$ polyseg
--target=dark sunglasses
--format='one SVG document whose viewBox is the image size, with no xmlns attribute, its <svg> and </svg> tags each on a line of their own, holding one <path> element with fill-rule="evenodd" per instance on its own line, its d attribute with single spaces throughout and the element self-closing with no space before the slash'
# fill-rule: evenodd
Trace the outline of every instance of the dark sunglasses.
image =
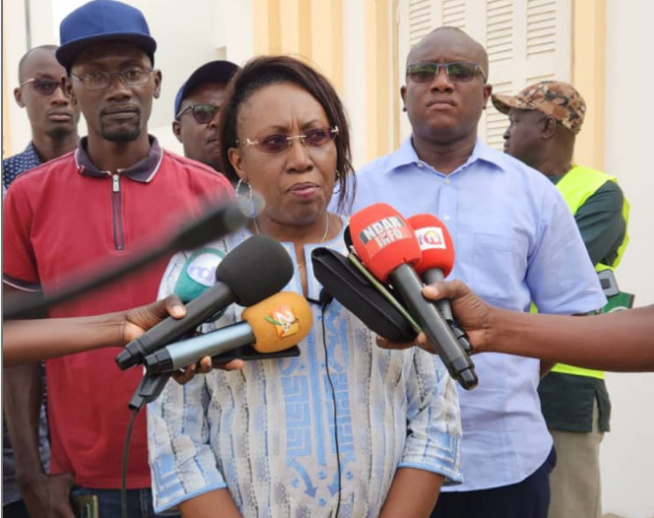
<svg viewBox="0 0 654 518">
<path fill-rule="evenodd" d="M 179 112 L 176 117 L 178 121 L 186 112 L 190 111 L 193 117 L 198 124 L 207 124 L 212 121 L 220 108 L 212 104 L 191 104 Z"/>
<path fill-rule="evenodd" d="M 444 68 L 449 79 L 454 82 L 469 82 L 479 73 L 486 83 L 486 77 L 481 66 L 475 63 L 458 62 L 444 63 L 422 62 L 408 65 L 406 71 L 407 75 L 414 83 L 431 83 L 439 72 L 440 68 Z"/>
<path fill-rule="evenodd" d="M 35 91 L 42 95 L 47 96 L 52 95 L 58 87 L 61 87 L 64 92 L 62 82 L 49 79 L 32 78 L 25 81 L 18 86 L 22 87 L 27 84 L 31 83 Z"/>
</svg>

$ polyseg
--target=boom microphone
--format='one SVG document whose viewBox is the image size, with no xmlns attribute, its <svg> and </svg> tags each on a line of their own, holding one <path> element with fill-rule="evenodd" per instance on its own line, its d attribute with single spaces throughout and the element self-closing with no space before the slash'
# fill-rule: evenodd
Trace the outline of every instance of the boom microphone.
<svg viewBox="0 0 654 518">
<path fill-rule="evenodd" d="M 195 363 L 205 356 L 213 357 L 242 346 L 252 344 L 256 351 L 264 354 L 277 352 L 290 348 L 305 338 L 311 329 L 312 315 L 308 302 L 300 295 L 293 292 L 281 292 L 245 309 L 242 314 L 242 321 L 203 335 L 169 345 L 146 357 L 144 361 L 150 375 L 174 371 Z"/>
<path fill-rule="evenodd" d="M 122 370 L 143 362 L 145 357 L 175 340 L 204 322 L 217 312 L 234 302 L 242 306 L 250 306 L 279 291 L 291 280 L 293 272 L 293 264 L 288 254 L 282 245 L 268 236 L 251 236 L 225 256 L 216 269 L 216 283 L 197 298 L 188 303 L 186 315 L 182 319 L 167 318 L 127 345 L 116 358 L 116 362 Z"/>
<path fill-rule="evenodd" d="M 373 275 L 383 282 L 389 281 L 397 290 L 411 313 L 427 336 L 452 377 L 466 389 L 473 389 L 478 382 L 473 363 L 464 351 L 436 306 L 425 299 L 422 294 L 423 285 L 414 268 L 420 263 L 422 255 L 418 241 L 408 222 L 394 209 L 387 204 L 379 203 L 370 206 L 352 215 L 350 222 L 350 228 L 353 245 L 360 258 Z"/>
<path fill-rule="evenodd" d="M 223 237 L 245 225 L 248 219 L 237 201 L 228 200 L 220 203 L 212 203 L 201 216 L 182 227 L 168 240 L 159 246 L 150 247 L 141 255 L 115 268 L 104 268 L 97 274 L 98 268 L 94 268 L 91 272 L 81 273 L 77 272 L 66 282 L 61 283 L 69 288 L 45 296 L 41 293 L 12 293 L 7 295 L 3 307 L 3 319 L 24 318 L 32 312 L 45 309 L 53 305 L 68 301 L 94 289 L 100 288 L 157 260 L 179 250 L 190 250 L 212 241 Z M 83 280 L 79 281 L 81 275 Z"/>
</svg>

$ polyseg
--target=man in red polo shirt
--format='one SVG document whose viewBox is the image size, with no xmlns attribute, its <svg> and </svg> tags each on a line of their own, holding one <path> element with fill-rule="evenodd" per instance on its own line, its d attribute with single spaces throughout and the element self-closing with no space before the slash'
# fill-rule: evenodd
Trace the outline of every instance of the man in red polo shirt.
<svg viewBox="0 0 654 518">
<path fill-rule="evenodd" d="M 140 10 L 113 0 L 94 0 L 73 11 L 60 25 L 61 46 L 55 55 L 67 72 L 66 89 L 87 120 L 88 135 L 73 152 L 23 174 L 13 184 L 3 205 L 3 279 L 5 289 L 55 291 L 63 288 L 72 275 L 103 260 L 114 266 L 137 254 L 144 241 L 152 243 L 201 209 L 203 198 L 220 199 L 233 193 L 225 177 L 198 163 L 166 152 L 146 130 L 154 98 L 160 96 L 161 72 L 153 68 L 156 43 Z M 38 364 L 5 370 L 5 409 L 17 461 L 19 486 L 31 517 L 73 517 L 68 493 L 96 495 L 100 518 L 120 516 L 121 459 L 129 415 L 128 402 L 143 374 L 139 368 L 121 372 L 114 363 L 117 349 L 101 349 L 47 361 L 46 365 L 52 450 L 50 475 L 43 473 L 38 456 L 36 429 L 38 422 Z M 118 311 L 154 301 L 168 257 L 111 286 L 50 310 L 51 317 L 83 316 Z M 152 516 L 144 414 L 138 416 L 131 442 L 127 478 L 129 517 Z"/>
</svg>

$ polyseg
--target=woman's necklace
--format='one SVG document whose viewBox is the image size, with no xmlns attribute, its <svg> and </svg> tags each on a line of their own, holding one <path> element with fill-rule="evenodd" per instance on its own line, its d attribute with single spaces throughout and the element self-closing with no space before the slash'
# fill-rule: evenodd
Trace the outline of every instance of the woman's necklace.
<svg viewBox="0 0 654 518">
<path fill-rule="evenodd" d="M 326 241 L 329 233 L 330 223 L 329 212 L 326 212 L 325 225 L 325 230 L 320 242 L 322 243 Z M 255 230 L 257 235 L 260 235 L 259 227 L 258 226 L 256 217 L 253 218 L 253 219 Z"/>
</svg>

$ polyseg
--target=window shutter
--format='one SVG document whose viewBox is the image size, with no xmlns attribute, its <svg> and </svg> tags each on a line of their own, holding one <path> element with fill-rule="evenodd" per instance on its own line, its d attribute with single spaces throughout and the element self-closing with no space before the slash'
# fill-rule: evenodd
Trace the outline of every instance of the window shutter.
<svg viewBox="0 0 654 518">
<path fill-rule="evenodd" d="M 465 30 L 466 22 L 466 0 L 442 0 L 440 9 L 441 13 L 439 25 L 443 25 L 457 27 Z"/>
<path fill-rule="evenodd" d="M 433 29 L 432 12 L 432 4 L 431 0 L 409 0 L 408 4 L 409 32 L 409 49 L 415 45 L 419 40 Z"/>
<path fill-rule="evenodd" d="M 490 81 L 494 93 L 515 94 L 527 85 L 546 79 L 571 80 L 571 0 L 434 0 L 430 2 L 422 0 L 401 0 L 399 4 L 400 24 L 399 28 L 401 69 L 402 76 L 400 84 L 404 84 L 405 57 L 409 49 L 431 30 L 442 25 L 459 27 L 486 47 L 489 57 Z M 490 146 L 502 150 L 502 136 L 508 123 L 506 116 L 496 111 L 490 100 L 479 124 L 479 134 Z M 402 139 L 410 133 L 410 126 L 403 116 L 401 128 Z M 405 30 L 401 20 L 405 17 L 411 21 L 412 33 Z"/>
</svg>

